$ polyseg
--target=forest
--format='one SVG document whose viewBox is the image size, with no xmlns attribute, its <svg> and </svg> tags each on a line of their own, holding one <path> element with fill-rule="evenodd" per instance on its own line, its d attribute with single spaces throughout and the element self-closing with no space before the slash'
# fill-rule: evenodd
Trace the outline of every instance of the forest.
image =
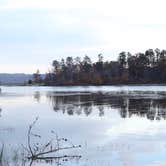
<svg viewBox="0 0 166 166">
<path fill-rule="evenodd" d="M 74 58 L 72 57 L 68 57 L 65 59 L 61 59 L 61 61 L 53 60 L 52 65 L 52 70 L 45 74 L 44 78 L 40 75 L 39 69 L 33 76 L 33 83 L 55 86 L 53 85 L 102 85 L 125 84 L 151 84 L 166 83 L 166 50 L 161 50 L 157 48 L 155 50 L 151 49 L 146 50 L 144 53 L 138 52 L 140 53 L 132 54 L 129 52 L 120 52 L 116 61 L 104 61 L 103 55 L 101 54 L 98 55 L 98 60 L 93 63 L 89 56 L 85 55 L 82 59 L 79 57 Z"/>
</svg>

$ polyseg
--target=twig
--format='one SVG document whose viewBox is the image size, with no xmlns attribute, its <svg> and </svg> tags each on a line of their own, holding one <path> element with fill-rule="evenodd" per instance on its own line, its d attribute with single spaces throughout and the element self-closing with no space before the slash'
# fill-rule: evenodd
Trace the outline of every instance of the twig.
<svg viewBox="0 0 166 166">
<path fill-rule="evenodd" d="M 48 151 L 36 154 L 34 157 L 37 157 L 43 155 L 52 153 L 62 150 L 72 149 L 76 148 L 80 148 L 82 146 L 78 145 L 80 146 L 75 146 L 69 147 L 59 148 Z"/>
<path fill-rule="evenodd" d="M 61 147 L 60 141 L 69 142 L 67 139 L 63 138 L 58 138 L 57 134 L 56 137 L 56 147 L 53 147 L 53 139 L 52 139 L 45 144 L 45 145 L 40 147 L 40 145 L 39 144 L 33 145 L 33 149 L 31 143 L 31 136 L 36 136 L 41 138 L 42 137 L 36 134 L 32 133 L 32 129 L 36 123 L 38 119 L 37 117 L 29 127 L 28 132 L 28 148 L 26 148 L 23 146 L 26 151 L 30 154 L 27 158 L 27 159 L 32 160 L 31 163 L 30 165 L 32 165 L 33 162 L 32 161 L 37 160 L 58 160 L 64 158 L 78 158 L 82 157 L 78 155 L 67 156 L 69 155 L 59 156 L 48 156 L 48 153 L 49 154 L 55 153 L 59 151 L 65 150 L 72 149 L 80 148 L 81 146 L 82 145 L 74 146 L 70 141 L 71 146 L 67 146 Z M 46 155 L 47 155 L 47 156 L 43 156 Z"/>
<path fill-rule="evenodd" d="M 54 160 L 68 158 L 81 158 L 81 156 L 77 155 L 65 155 L 63 156 L 49 157 L 36 157 L 35 160 Z M 31 159 L 30 157 L 29 159 Z"/>
<path fill-rule="evenodd" d="M 33 155 L 34 157 L 34 154 L 32 150 L 31 143 L 31 136 L 30 138 L 31 134 L 31 131 L 36 122 L 37 122 L 38 118 L 38 116 L 29 127 L 28 134 L 28 147 L 30 151 L 32 157 Z"/>
</svg>

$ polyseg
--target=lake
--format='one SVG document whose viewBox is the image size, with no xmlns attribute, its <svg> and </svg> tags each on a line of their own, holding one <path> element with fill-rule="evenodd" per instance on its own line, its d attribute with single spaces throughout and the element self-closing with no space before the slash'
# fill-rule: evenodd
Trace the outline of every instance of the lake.
<svg viewBox="0 0 166 166">
<path fill-rule="evenodd" d="M 33 127 L 32 144 L 36 143 L 45 145 L 49 140 L 61 137 L 67 139 L 67 144 L 59 146 L 81 145 L 81 148 L 64 150 L 53 155 L 66 155 L 73 156 L 78 155 L 82 158 L 71 158 L 57 162 L 45 160 L 35 161 L 31 164 L 35 166 L 56 165 L 61 164 L 65 166 L 166 166 L 166 160 L 165 156 L 166 152 L 166 86 L 94 86 L 44 87 L 13 87 L 1 86 L 2 91 L 0 95 L 0 149 L 4 145 L 3 155 L 4 165 L 23 165 L 21 157 L 19 157 L 21 149 L 27 148 L 27 134 L 29 126 L 33 123 L 36 117 L 39 117 L 36 123 Z M 29 166 L 31 161 L 26 161 L 24 165 Z"/>
</svg>

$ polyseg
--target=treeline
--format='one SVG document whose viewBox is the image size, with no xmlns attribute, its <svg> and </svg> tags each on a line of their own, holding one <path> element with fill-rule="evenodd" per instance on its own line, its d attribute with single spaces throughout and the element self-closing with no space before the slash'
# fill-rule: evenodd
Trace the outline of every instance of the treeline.
<svg viewBox="0 0 166 166">
<path fill-rule="evenodd" d="M 75 58 L 69 57 L 60 61 L 54 60 L 52 64 L 52 70 L 46 74 L 44 79 L 40 77 L 39 70 L 34 75 L 34 82 L 39 83 L 46 85 L 100 85 L 121 84 L 125 84 L 160 83 L 166 83 L 166 50 L 152 49 L 148 49 L 144 53 L 140 53 L 132 54 L 129 52 L 121 52 L 118 56 L 117 61 L 104 61 L 102 54 L 99 54 L 97 62 L 92 62 L 89 56 L 85 56 L 82 60 L 79 56 Z"/>
</svg>

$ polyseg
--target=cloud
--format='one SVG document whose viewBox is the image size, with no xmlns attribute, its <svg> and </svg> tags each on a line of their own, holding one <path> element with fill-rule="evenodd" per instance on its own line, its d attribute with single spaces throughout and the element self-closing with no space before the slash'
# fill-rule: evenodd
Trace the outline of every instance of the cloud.
<svg viewBox="0 0 166 166">
<path fill-rule="evenodd" d="M 161 135 L 165 135 L 165 131 L 164 133 L 163 129 L 165 125 L 165 123 L 164 121 L 160 123 L 156 122 L 147 121 L 147 119 L 145 118 L 131 117 L 133 118 L 124 119 L 126 120 L 121 120 L 121 122 L 118 122 L 118 124 L 109 129 L 106 134 L 111 136 L 114 137 L 119 137 L 126 134 L 128 135 L 139 136 L 144 136 L 142 135 L 151 136 L 149 137 L 153 136 L 153 138 L 158 137 L 159 133 Z"/>
<path fill-rule="evenodd" d="M 38 70 L 36 69 L 40 69 L 40 72 L 43 73 L 44 73 L 50 69 L 50 68 L 47 63 L 45 64 L 35 64 L 37 63 L 31 64 L 33 63 L 29 64 L 25 63 L 24 64 L 22 63 L 20 64 L 15 63 L 11 64 L 1 64 L 0 67 L 0 72 L 3 73 L 24 73 L 22 72 L 27 73 L 34 73 Z M 23 72 L 22 70 L 23 68 Z"/>
<path fill-rule="evenodd" d="M 0 2 L 0 18 L 1 22 L 0 27 L 0 51 L 1 63 L 7 63 L 7 59 L 13 58 L 15 63 L 18 58 L 19 63 L 23 63 L 27 62 L 31 64 L 35 58 L 36 62 L 42 64 L 53 59 L 69 56 L 82 56 L 87 53 L 92 59 L 95 59 L 96 55 L 101 52 L 106 56 L 106 59 L 116 59 L 119 52 L 124 50 L 133 52 L 142 51 L 149 48 L 157 48 L 155 47 L 164 48 L 165 46 L 166 30 L 166 20 L 165 22 L 166 13 L 164 8 L 165 4 L 164 0 L 115 0 L 99 0 L 63 0 L 59 1 L 55 0 L 7 0 Z M 39 61 L 36 60 L 39 56 L 41 57 Z"/>
</svg>

